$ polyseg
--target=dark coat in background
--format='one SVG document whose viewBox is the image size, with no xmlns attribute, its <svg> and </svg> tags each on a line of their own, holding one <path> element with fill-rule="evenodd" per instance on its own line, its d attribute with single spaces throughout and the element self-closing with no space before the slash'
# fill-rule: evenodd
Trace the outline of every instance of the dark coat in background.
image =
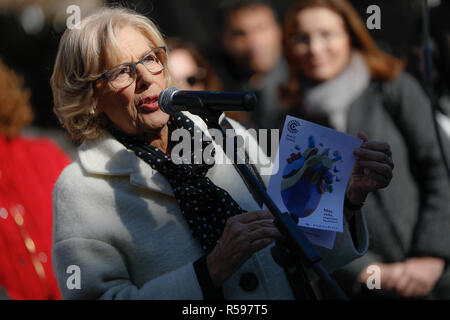
<svg viewBox="0 0 450 320">
<path fill-rule="evenodd" d="M 354 135 L 359 131 L 364 132 L 370 140 L 386 141 L 390 144 L 395 166 L 393 179 L 386 189 L 373 192 L 368 197 L 364 209 L 368 223 L 370 242 L 368 253 L 336 273 L 335 277 L 343 284 L 354 284 L 347 289 L 358 296 L 358 286 L 354 285 L 357 277 L 364 267 L 375 262 L 388 262 L 402 261 L 410 257 L 425 256 L 434 256 L 450 260 L 450 189 L 449 184 L 434 132 L 429 101 L 419 84 L 409 74 L 403 73 L 392 81 L 383 84 L 373 81 L 360 97 L 352 104 L 348 117 L 348 133 Z M 450 272 L 447 270 L 438 282 L 431 295 L 436 298 L 450 299 Z M 449 158 L 450 141 L 442 133 L 443 143 Z"/>
<path fill-rule="evenodd" d="M 385 298 L 390 296 L 375 290 L 369 290 L 363 285 L 357 284 L 357 277 L 367 266 L 376 262 L 400 262 L 410 257 L 427 256 L 440 257 L 450 261 L 450 187 L 438 146 L 433 127 L 429 100 L 418 82 L 407 73 L 402 73 L 392 81 L 383 83 L 372 80 L 369 85 L 350 107 L 347 120 L 347 134 L 355 135 L 360 131 L 364 132 L 369 140 L 389 142 L 394 163 L 393 179 L 387 188 L 370 193 L 363 209 L 367 219 L 369 234 L 369 250 L 364 256 L 354 261 L 333 275 L 350 297 L 359 298 L 380 296 Z M 430 297 L 445 299 L 450 299 L 450 271 L 447 270 L 437 284 Z M 301 112 L 302 108 L 294 107 L 288 114 L 331 127 L 326 115 L 317 114 L 313 116 Z M 444 146 L 450 159 L 450 142 L 443 132 Z"/>
</svg>

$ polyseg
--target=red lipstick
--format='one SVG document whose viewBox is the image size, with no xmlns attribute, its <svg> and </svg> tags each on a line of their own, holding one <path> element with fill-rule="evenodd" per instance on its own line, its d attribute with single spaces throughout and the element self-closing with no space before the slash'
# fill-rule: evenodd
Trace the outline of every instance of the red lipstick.
<svg viewBox="0 0 450 320">
<path fill-rule="evenodd" d="M 158 98 L 160 96 L 156 95 L 152 95 L 143 99 L 139 105 L 140 108 L 146 111 L 154 112 L 155 111 L 159 109 Z"/>
</svg>

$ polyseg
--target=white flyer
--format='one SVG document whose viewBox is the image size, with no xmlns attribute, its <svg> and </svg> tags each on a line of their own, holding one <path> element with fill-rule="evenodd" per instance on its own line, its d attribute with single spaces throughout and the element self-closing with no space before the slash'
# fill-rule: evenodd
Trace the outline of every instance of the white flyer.
<svg viewBox="0 0 450 320">
<path fill-rule="evenodd" d="M 361 145 L 363 140 L 292 116 L 287 116 L 285 121 L 274 168 L 279 168 L 272 176 L 269 183 L 268 193 L 282 212 L 290 213 L 312 243 L 332 249 L 335 237 L 335 232 L 343 232 L 343 206 L 346 187 L 352 171 L 355 161 L 353 150 Z"/>
</svg>

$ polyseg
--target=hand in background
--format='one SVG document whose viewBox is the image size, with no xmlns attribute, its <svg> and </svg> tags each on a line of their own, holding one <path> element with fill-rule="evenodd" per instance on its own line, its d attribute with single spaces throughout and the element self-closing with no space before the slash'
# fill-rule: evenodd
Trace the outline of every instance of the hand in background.
<svg viewBox="0 0 450 320">
<path fill-rule="evenodd" d="M 408 259 L 403 262 L 403 271 L 401 277 L 396 284 L 394 291 L 400 295 L 406 297 L 422 297 L 428 294 L 433 288 L 443 272 L 445 264 L 444 260 L 436 257 L 416 257 Z"/>
<path fill-rule="evenodd" d="M 424 297 L 431 291 L 442 274 L 444 269 L 445 263 L 443 259 L 432 257 L 417 257 L 408 259 L 403 262 L 391 263 L 373 263 L 380 268 L 381 279 L 381 290 L 390 291 L 394 292 L 399 295 L 406 298 L 417 297 Z M 366 284 L 368 278 L 371 274 L 365 270 L 359 275 L 359 281 L 364 284 Z"/>
<path fill-rule="evenodd" d="M 400 279 L 404 270 L 404 266 L 403 263 L 377 263 L 379 262 L 371 264 L 380 267 L 380 277 L 381 275 L 380 282 L 381 290 L 385 290 L 389 291 L 393 290 Z M 367 267 L 361 273 L 359 277 L 359 282 L 366 284 L 368 279 L 372 272 L 367 272 Z"/>
</svg>

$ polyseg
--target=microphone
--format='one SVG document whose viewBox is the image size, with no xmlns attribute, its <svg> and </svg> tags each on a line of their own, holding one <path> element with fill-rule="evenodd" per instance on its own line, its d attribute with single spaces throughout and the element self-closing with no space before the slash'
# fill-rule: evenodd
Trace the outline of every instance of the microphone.
<svg viewBox="0 0 450 320">
<path fill-rule="evenodd" d="M 229 92 L 207 91 L 186 91 L 180 90 L 174 87 L 170 87 L 163 90 L 159 96 L 158 102 L 161 110 L 166 113 L 173 114 L 182 111 L 188 111 L 194 114 L 202 115 L 212 110 L 215 111 L 250 111 L 255 108 L 257 101 L 256 96 L 250 92 Z"/>
</svg>

